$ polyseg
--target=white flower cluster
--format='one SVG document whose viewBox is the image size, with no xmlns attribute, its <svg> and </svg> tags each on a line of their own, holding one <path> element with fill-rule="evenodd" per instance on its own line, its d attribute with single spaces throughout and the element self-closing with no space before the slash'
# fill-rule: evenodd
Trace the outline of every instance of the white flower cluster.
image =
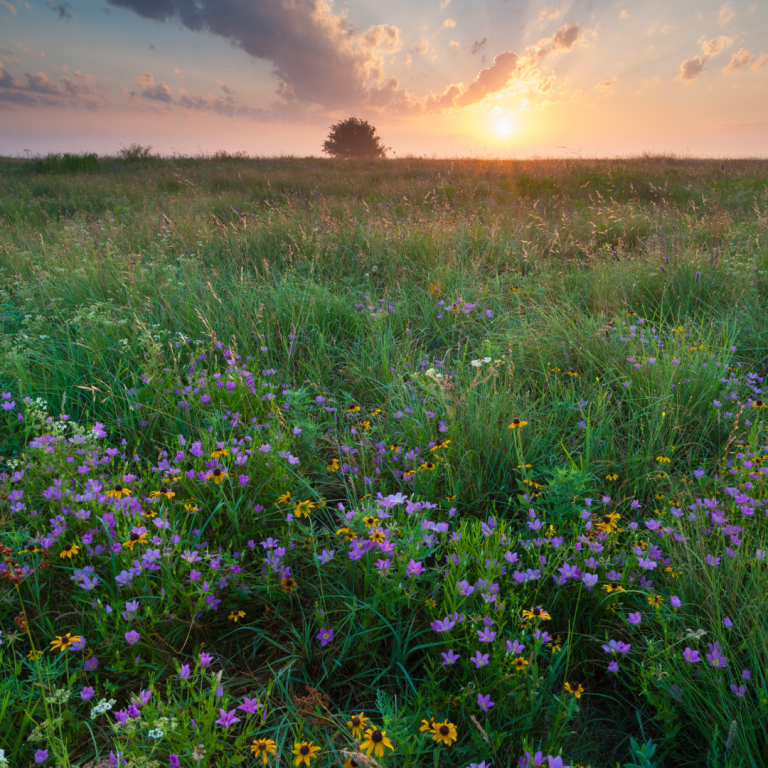
<svg viewBox="0 0 768 768">
<path fill-rule="evenodd" d="M 471 365 L 476 368 L 480 368 L 484 363 L 492 363 L 492 357 L 485 357 L 481 359 L 476 359 L 471 361 Z"/>
<path fill-rule="evenodd" d="M 104 714 L 112 709 L 117 700 L 113 699 L 107 700 L 102 698 L 91 710 L 91 719 L 96 719 L 99 715 Z"/>
<path fill-rule="evenodd" d="M 9 768 L 9 764 L 6 757 L 5 756 L 5 750 L 1 749 L 0 750 L 0 768 Z"/>
<path fill-rule="evenodd" d="M 53 694 L 46 696 L 46 702 L 50 704 L 56 704 L 65 705 L 69 700 L 72 692 L 64 688 L 56 689 Z"/>
<path fill-rule="evenodd" d="M 164 732 L 160 728 L 156 728 L 148 731 L 147 736 L 151 739 L 156 739 L 158 740 L 163 738 Z"/>
</svg>

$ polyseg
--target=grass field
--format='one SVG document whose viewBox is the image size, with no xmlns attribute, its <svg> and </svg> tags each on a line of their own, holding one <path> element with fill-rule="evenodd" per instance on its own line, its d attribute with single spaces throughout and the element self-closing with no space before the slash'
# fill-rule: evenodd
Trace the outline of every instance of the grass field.
<svg viewBox="0 0 768 768">
<path fill-rule="evenodd" d="M 643 158 L 565 161 L 402 160 L 355 162 L 284 158 L 155 158 L 137 155 L 125 158 L 0 159 L 0 640 L 0 766 L 176 766 L 287 765 L 437 768 L 559 766 L 755 768 L 768 764 L 768 460 L 765 378 L 768 363 L 768 161 Z"/>
</svg>

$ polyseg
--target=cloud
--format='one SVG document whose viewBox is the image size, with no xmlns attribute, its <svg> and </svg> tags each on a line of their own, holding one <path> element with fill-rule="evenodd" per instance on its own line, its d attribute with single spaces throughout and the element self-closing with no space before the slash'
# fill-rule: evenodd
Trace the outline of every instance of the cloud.
<svg viewBox="0 0 768 768">
<path fill-rule="evenodd" d="M 445 19 L 443 23 L 443 27 L 448 28 L 452 28 L 456 27 L 457 23 L 455 20 L 448 18 L 449 19 Z"/>
<path fill-rule="evenodd" d="M 413 60 L 413 56 L 425 54 L 429 49 L 429 42 L 426 38 L 422 36 L 419 42 L 411 46 L 407 57 L 406 64 L 407 66 L 411 66 Z"/>
<path fill-rule="evenodd" d="M 762 54 L 760 57 L 754 56 L 747 48 L 743 47 L 740 50 L 732 55 L 730 62 L 722 71 L 723 75 L 728 76 L 737 72 L 746 67 L 750 67 L 754 70 L 757 71 L 768 65 L 768 54 Z"/>
<path fill-rule="evenodd" d="M 488 41 L 486 36 L 480 41 L 475 41 L 470 50 L 470 53 L 473 55 L 483 51 Z"/>
<path fill-rule="evenodd" d="M 448 52 L 452 54 L 457 52 L 460 47 L 460 43 L 457 41 L 452 41 L 454 40 L 450 41 L 447 47 Z"/>
<path fill-rule="evenodd" d="M 691 82 L 697 79 L 705 70 L 708 57 L 697 55 L 682 62 L 679 75 L 679 79 L 685 82 Z"/>
<path fill-rule="evenodd" d="M 579 24 L 575 23 L 565 25 L 558 29 L 553 37 L 552 46 L 553 50 L 559 50 L 570 51 L 578 40 L 580 32 Z"/>
<path fill-rule="evenodd" d="M 630 18 L 630 16 L 629 12 L 625 9 L 621 11 L 619 19 L 626 19 Z"/>
<path fill-rule="evenodd" d="M 510 51 L 505 51 L 494 58 L 491 66 L 480 71 L 476 78 L 458 98 L 456 102 L 456 106 L 466 106 L 477 103 L 488 95 L 504 88 L 517 69 L 520 56 Z"/>
<path fill-rule="evenodd" d="M 64 0 L 47 0 L 46 6 L 59 15 L 60 20 L 64 19 L 68 20 L 72 19 L 71 13 L 72 5 Z"/>
<path fill-rule="evenodd" d="M 668 24 L 661 25 L 660 23 L 656 23 L 648 29 L 648 34 L 649 36 L 653 35 L 657 31 L 665 35 L 669 34 L 672 31 L 673 27 L 672 25 Z"/>
<path fill-rule="evenodd" d="M 0 6 L 5 7 L 13 16 L 17 16 L 17 11 L 15 7 L 11 3 L 4 0 L 0 0 Z"/>
<path fill-rule="evenodd" d="M 0 104 L 28 106 L 74 106 L 80 108 L 97 109 L 111 102 L 106 87 L 95 87 L 92 83 L 95 77 L 76 71 L 71 77 L 65 77 L 58 83 L 53 81 L 42 71 L 35 73 L 25 72 L 23 83 L 6 71 L 4 65 L 0 62 Z"/>
<path fill-rule="evenodd" d="M 442 0 L 440 4 L 440 6 L 441 10 L 445 10 L 445 9 L 449 4 L 452 1 L 450 0 Z"/>
<path fill-rule="evenodd" d="M 368 81 L 383 79 L 382 55 L 401 48 L 399 29 L 389 25 L 378 25 L 362 32 L 355 31 L 345 14 L 333 14 L 328 0 L 180 0 L 107 0 L 110 5 L 128 9 L 143 17 L 160 22 L 177 22 L 188 29 L 212 34 L 226 39 L 253 57 L 270 61 L 278 81 L 277 93 L 283 106 L 295 101 L 308 105 L 319 105 L 329 110 L 343 109 L 364 103 L 374 85 Z"/>
<path fill-rule="evenodd" d="M 230 87 L 225 83 L 220 81 L 217 78 L 217 83 L 219 86 L 226 94 L 231 95 L 234 93 Z"/>
<path fill-rule="evenodd" d="M 539 18 L 543 19 L 547 18 L 551 20 L 557 19 L 560 15 L 560 8 L 554 8 L 549 10 L 545 7 L 540 10 L 539 14 Z"/>
<path fill-rule="evenodd" d="M 657 75 L 655 78 L 648 79 L 644 79 L 641 84 L 645 87 L 647 87 L 651 85 L 656 85 L 660 84 L 660 76 Z"/>
<path fill-rule="evenodd" d="M 598 86 L 601 90 L 606 91 L 611 90 L 618 82 L 618 78 L 619 77 L 615 76 L 609 80 L 605 80 L 599 81 Z"/>
<path fill-rule="evenodd" d="M 161 102 L 167 104 L 173 103 L 173 97 L 169 87 L 164 83 L 155 83 L 154 78 L 151 72 L 146 71 L 133 80 L 132 84 L 136 85 L 142 88 L 142 96 L 147 99 Z"/>
<path fill-rule="evenodd" d="M 735 37 L 718 36 L 720 37 L 707 40 L 706 36 L 702 36 L 698 41 L 705 56 L 710 57 L 717 56 L 733 44 Z"/>
<path fill-rule="evenodd" d="M 728 24 L 736 15 L 732 8 L 730 3 L 726 2 L 721 8 L 719 12 L 718 19 L 718 23 L 723 26 Z"/>
</svg>

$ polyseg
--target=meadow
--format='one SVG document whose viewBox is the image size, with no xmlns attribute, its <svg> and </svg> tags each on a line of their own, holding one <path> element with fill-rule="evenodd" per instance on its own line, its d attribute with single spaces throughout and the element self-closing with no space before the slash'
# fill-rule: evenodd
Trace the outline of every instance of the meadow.
<svg viewBox="0 0 768 768">
<path fill-rule="evenodd" d="M 684 768 L 755 768 L 768 764 L 768 392 L 768 161 L 659 157 L 522 161 L 412 159 L 357 161 L 229 156 L 159 158 L 138 150 L 112 158 L 0 159 L 0 767 L 124 768 L 259 766 L 462 768 Z"/>
</svg>

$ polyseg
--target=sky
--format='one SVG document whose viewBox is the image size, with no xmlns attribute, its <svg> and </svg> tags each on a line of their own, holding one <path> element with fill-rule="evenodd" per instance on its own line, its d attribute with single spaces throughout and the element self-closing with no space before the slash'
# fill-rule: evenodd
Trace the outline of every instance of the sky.
<svg viewBox="0 0 768 768">
<path fill-rule="evenodd" d="M 258 155 L 322 156 L 322 143 L 331 125 L 352 115 L 372 122 L 392 156 L 525 158 L 530 156 L 611 157 L 647 152 L 699 156 L 755 157 L 768 155 L 768 0 L 396 0 L 10 0 L 0 0 L 0 155 L 93 151 L 107 155 L 135 142 L 165 154 L 207 154 L 220 150 Z"/>
</svg>

